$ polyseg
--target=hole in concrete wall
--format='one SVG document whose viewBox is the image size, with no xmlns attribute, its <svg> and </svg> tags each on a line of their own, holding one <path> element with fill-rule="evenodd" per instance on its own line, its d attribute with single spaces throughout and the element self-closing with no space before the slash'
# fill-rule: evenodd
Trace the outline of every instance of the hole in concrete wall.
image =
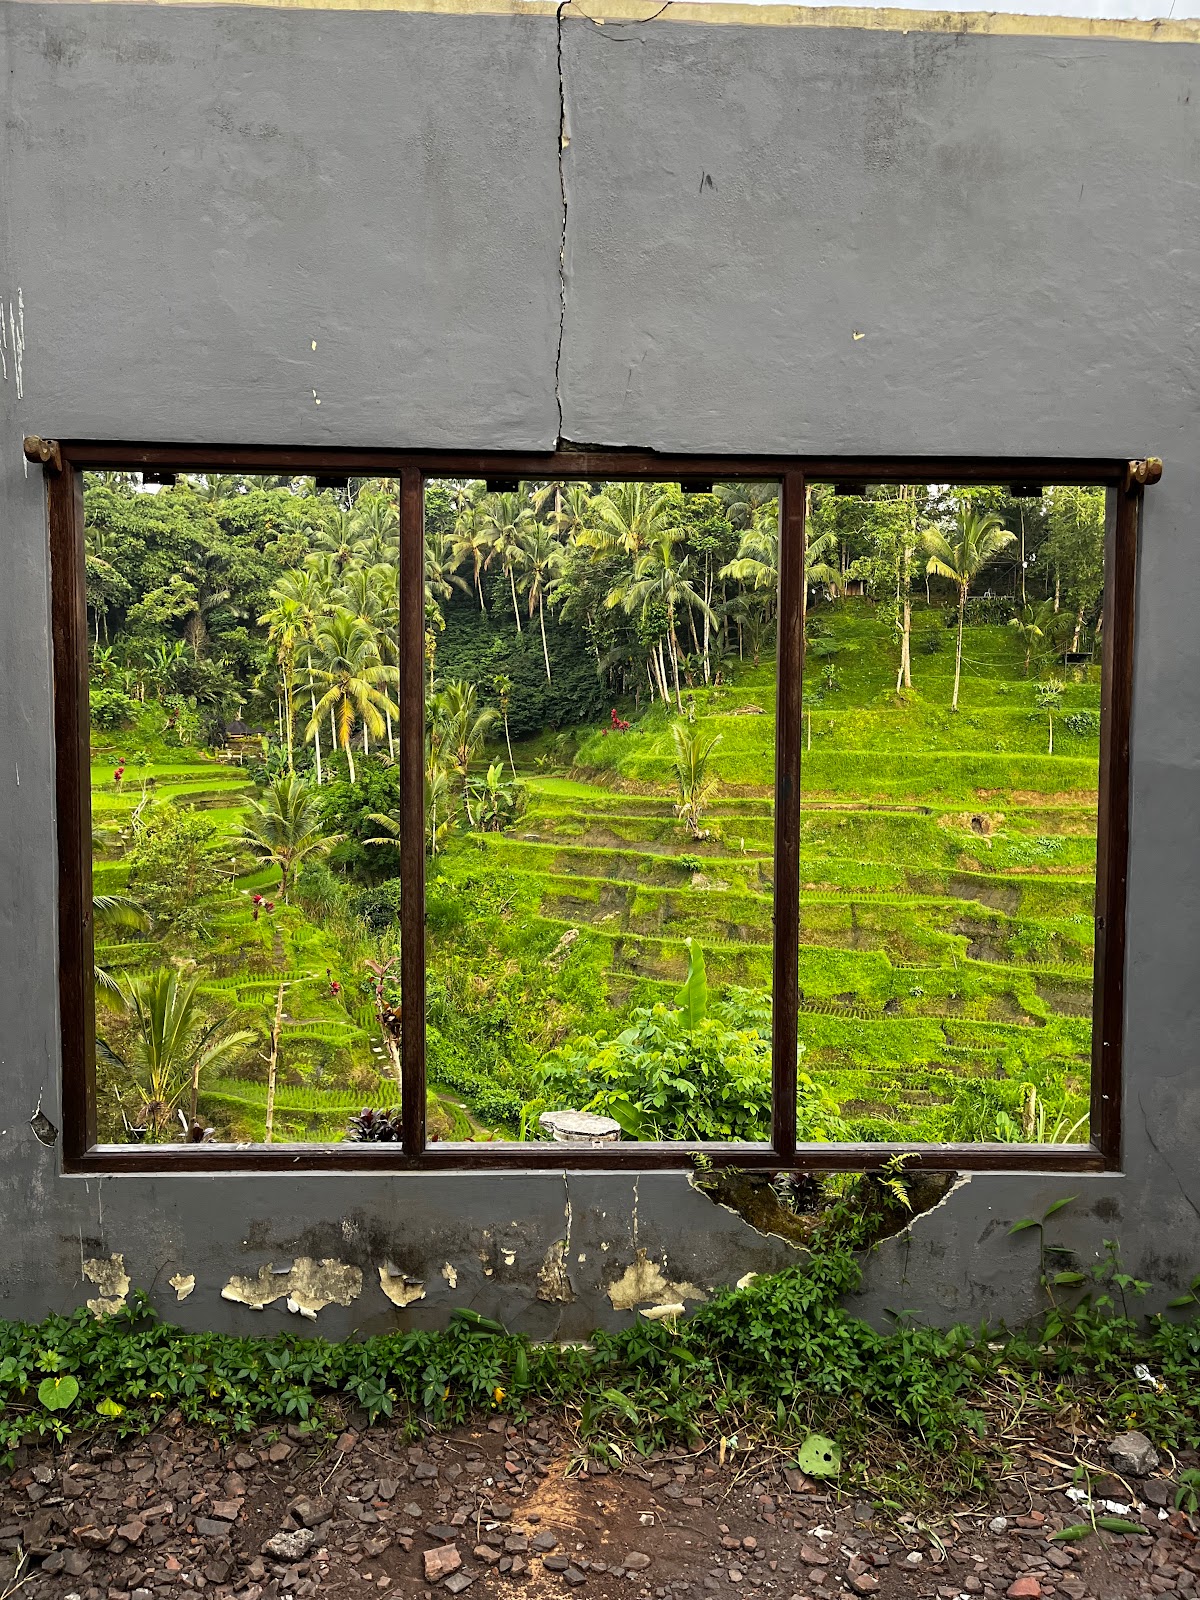
<svg viewBox="0 0 1200 1600">
<path fill-rule="evenodd" d="M 915 1218 L 936 1208 L 960 1180 L 959 1175 L 946 1172 L 914 1172 L 896 1177 L 909 1202 L 905 1206 L 887 1177 L 867 1174 L 848 1179 L 805 1173 L 767 1173 L 730 1168 L 699 1173 L 692 1180 L 694 1186 L 716 1203 L 736 1213 L 758 1232 L 778 1236 L 801 1249 L 810 1245 L 833 1201 L 849 1193 L 871 1222 L 864 1244 L 869 1245 L 902 1232 Z"/>
</svg>

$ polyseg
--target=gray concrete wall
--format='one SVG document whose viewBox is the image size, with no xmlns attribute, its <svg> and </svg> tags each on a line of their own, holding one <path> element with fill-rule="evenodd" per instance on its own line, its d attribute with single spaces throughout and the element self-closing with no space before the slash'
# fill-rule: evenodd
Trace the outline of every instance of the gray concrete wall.
<svg viewBox="0 0 1200 1600">
<path fill-rule="evenodd" d="M 20 435 L 513 448 L 573 440 L 677 449 L 1163 455 L 1166 474 L 1148 498 L 1138 606 L 1124 1174 L 1099 1178 L 975 1177 L 873 1258 L 861 1304 L 875 1316 L 903 1306 L 940 1319 L 1023 1316 L 1036 1303 L 1036 1243 L 1007 1225 L 1071 1194 L 1053 1232 L 1088 1260 L 1112 1237 L 1161 1298 L 1200 1268 L 1200 1083 L 1195 1065 L 1200 943 L 1200 570 L 1194 552 L 1200 256 L 1195 229 L 1199 53 L 1184 45 L 751 26 L 563 23 L 560 56 L 567 117 L 565 311 L 560 324 L 559 36 L 553 18 L 0 3 L 0 75 L 7 113 L 0 157 L 0 294 L 24 298 L 21 396 L 10 346 L 0 408 L 0 1314 L 36 1315 L 140 1284 L 184 1323 L 261 1330 L 288 1322 L 285 1294 L 260 1314 L 220 1296 L 234 1278 L 244 1302 L 284 1289 L 328 1334 L 437 1320 L 466 1303 L 544 1336 L 628 1319 L 631 1306 L 698 1292 L 788 1259 L 789 1250 L 698 1195 L 681 1176 L 67 1178 L 27 1126 L 36 1103 L 58 1117 L 53 802 L 46 543 L 41 481 L 22 461 Z M 196 1279 L 180 1304 L 169 1278 Z"/>
</svg>

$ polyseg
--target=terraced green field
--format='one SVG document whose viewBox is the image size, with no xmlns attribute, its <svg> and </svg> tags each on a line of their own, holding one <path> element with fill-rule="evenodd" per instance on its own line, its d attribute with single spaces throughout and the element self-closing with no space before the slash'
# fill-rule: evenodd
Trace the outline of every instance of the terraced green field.
<svg viewBox="0 0 1200 1600">
<path fill-rule="evenodd" d="M 914 628 L 914 693 L 895 695 L 895 641 L 867 604 L 842 602 L 827 615 L 837 678 L 807 693 L 802 788 L 800 1009 L 803 1069 L 832 1093 L 856 1139 L 993 1139 L 1000 1111 L 1018 1116 L 1032 1087 L 1059 1135 L 1085 1113 L 1089 1073 L 1099 695 L 1094 669 L 1075 672 L 1053 717 L 1037 703 L 1016 640 L 1004 626 L 967 628 L 961 711 L 949 712 L 953 651 L 928 651 L 927 638 L 945 631 L 942 612 L 918 612 Z M 735 686 L 694 690 L 695 715 L 704 732 L 721 736 L 712 763 L 720 783 L 705 817 L 708 839 L 690 840 L 674 816 L 670 720 L 656 709 L 626 733 L 598 732 L 582 742 L 569 775 L 531 774 L 529 808 L 513 830 L 452 846 L 444 871 L 480 873 L 480 852 L 529 938 L 547 950 L 574 933 L 563 976 L 577 963 L 599 976 L 616 1031 L 632 1000 L 670 996 L 687 972 L 686 938 L 702 942 L 712 985 L 770 991 L 773 893 L 773 666 L 739 671 Z M 492 952 L 504 960 L 504 936 Z"/>
</svg>

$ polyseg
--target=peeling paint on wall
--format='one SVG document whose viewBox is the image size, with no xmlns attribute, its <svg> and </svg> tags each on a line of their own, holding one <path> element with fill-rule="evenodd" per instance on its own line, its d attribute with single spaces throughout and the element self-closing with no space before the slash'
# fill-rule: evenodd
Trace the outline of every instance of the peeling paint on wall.
<svg viewBox="0 0 1200 1600">
<path fill-rule="evenodd" d="M 566 1240 L 559 1240 L 552 1244 L 547 1251 L 538 1274 L 537 1299 L 548 1302 L 569 1303 L 575 1301 L 576 1295 L 564 1263 Z"/>
<path fill-rule="evenodd" d="M 83 1277 L 100 1289 L 100 1295 L 86 1302 L 88 1308 L 97 1318 L 113 1314 L 124 1307 L 129 1290 L 131 1281 L 125 1270 L 123 1254 L 114 1254 L 108 1259 L 89 1259 L 82 1263 Z"/>
<path fill-rule="evenodd" d="M 182 1302 L 194 1291 L 196 1281 L 194 1275 L 178 1273 L 172 1276 L 168 1281 L 171 1287 L 175 1289 L 177 1296 L 177 1301 Z"/>
<path fill-rule="evenodd" d="M 402 1273 L 392 1262 L 388 1261 L 378 1268 L 380 1286 L 387 1298 L 399 1308 L 404 1308 L 426 1297 L 425 1283 Z"/>
<path fill-rule="evenodd" d="M 312 1320 L 328 1304 L 348 1306 L 362 1291 L 362 1271 L 357 1266 L 328 1258 L 316 1261 L 307 1256 L 293 1261 L 290 1269 L 276 1270 L 271 1262 L 265 1265 L 252 1277 L 234 1275 L 222 1289 L 220 1297 L 262 1311 L 267 1305 L 285 1297 L 288 1311 Z"/>
<path fill-rule="evenodd" d="M 634 1261 L 619 1278 L 609 1285 L 607 1293 L 614 1310 L 632 1310 L 640 1306 L 660 1306 L 664 1303 L 689 1300 L 704 1301 L 708 1298 L 706 1291 L 689 1282 L 671 1282 L 658 1264 L 650 1261 L 645 1250 L 639 1247 Z"/>
<path fill-rule="evenodd" d="M 450 1263 L 446 1261 L 441 1270 L 441 1275 L 445 1280 L 451 1290 L 457 1289 L 458 1273 L 456 1268 Z"/>
</svg>

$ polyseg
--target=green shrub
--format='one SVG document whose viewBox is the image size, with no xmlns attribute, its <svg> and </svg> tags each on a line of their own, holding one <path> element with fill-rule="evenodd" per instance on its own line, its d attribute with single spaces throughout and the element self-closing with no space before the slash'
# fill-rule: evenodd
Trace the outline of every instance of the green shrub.
<svg viewBox="0 0 1200 1600">
<path fill-rule="evenodd" d="M 138 702 L 122 690 L 93 684 L 90 693 L 90 710 L 91 722 L 96 728 L 107 731 L 129 727 L 136 719 L 139 709 Z"/>
</svg>

